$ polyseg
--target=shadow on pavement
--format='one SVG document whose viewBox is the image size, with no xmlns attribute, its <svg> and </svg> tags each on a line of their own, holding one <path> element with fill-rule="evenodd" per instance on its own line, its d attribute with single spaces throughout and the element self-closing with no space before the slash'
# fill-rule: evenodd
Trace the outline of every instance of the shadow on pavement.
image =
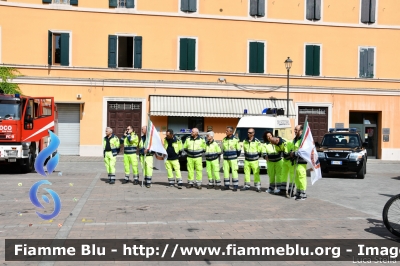
<svg viewBox="0 0 400 266">
<path fill-rule="evenodd" d="M 365 229 L 365 231 L 370 233 L 374 234 L 383 238 L 394 240 L 398 242 L 400 242 L 400 238 L 399 238 L 394 235 L 390 233 L 384 225 L 383 221 L 375 219 L 368 218 L 367 220 L 370 225 L 371 223 L 371 227 Z"/>
<path fill-rule="evenodd" d="M 400 180 L 400 176 L 396 176 L 398 177 L 391 177 L 391 179 L 393 179 Z"/>
<path fill-rule="evenodd" d="M 19 167 L 17 167 L 9 165 L 0 165 L 0 175 L 5 174 L 17 175 L 15 174 L 22 175 L 27 173 L 23 173 Z M 33 170 L 32 172 L 34 172 Z"/>
<path fill-rule="evenodd" d="M 385 196 L 390 198 L 398 194 L 391 195 L 387 194 L 378 194 L 384 196 Z"/>
<path fill-rule="evenodd" d="M 350 172 L 344 173 L 335 172 L 331 172 L 329 173 L 322 173 L 322 177 L 325 178 L 338 178 L 353 179 L 357 179 L 357 177 L 355 173 L 348 173 Z M 362 180 L 361 178 L 360 180 Z"/>
</svg>

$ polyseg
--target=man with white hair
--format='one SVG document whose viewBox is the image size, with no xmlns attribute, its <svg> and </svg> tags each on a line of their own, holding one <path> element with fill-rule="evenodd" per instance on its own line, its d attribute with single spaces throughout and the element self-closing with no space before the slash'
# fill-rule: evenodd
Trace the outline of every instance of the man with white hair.
<svg viewBox="0 0 400 266">
<path fill-rule="evenodd" d="M 106 168 L 108 175 L 108 180 L 105 182 L 111 184 L 115 184 L 115 173 L 116 157 L 120 150 L 120 142 L 118 137 L 113 134 L 113 132 L 112 128 L 108 127 L 107 127 L 105 131 L 106 136 L 104 137 L 103 142 L 103 152 L 104 160 Z"/>
<path fill-rule="evenodd" d="M 191 133 L 191 137 L 187 138 L 184 144 L 184 149 L 187 154 L 187 161 L 188 179 L 188 183 L 187 188 L 194 188 L 194 172 L 196 169 L 196 178 L 197 188 L 201 190 L 202 176 L 202 168 L 203 170 L 202 161 L 202 154 L 205 149 L 205 143 L 204 139 L 198 136 L 198 132 L 199 132 L 197 128 L 193 128 Z"/>
<path fill-rule="evenodd" d="M 208 177 L 209 183 L 207 189 L 210 189 L 215 188 L 216 190 L 220 189 L 221 184 L 219 170 L 219 158 L 221 153 L 221 149 L 219 145 L 214 140 L 214 133 L 215 132 L 211 131 L 207 133 L 207 140 L 205 148 L 206 166 Z"/>
</svg>

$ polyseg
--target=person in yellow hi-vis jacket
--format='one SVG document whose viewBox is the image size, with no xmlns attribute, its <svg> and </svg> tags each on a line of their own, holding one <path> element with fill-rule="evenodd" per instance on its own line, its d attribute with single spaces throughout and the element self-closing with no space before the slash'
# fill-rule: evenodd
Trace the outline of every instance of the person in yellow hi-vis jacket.
<svg viewBox="0 0 400 266">
<path fill-rule="evenodd" d="M 268 134 L 269 139 L 268 139 L 271 144 L 275 146 L 276 151 L 283 153 L 283 160 L 281 165 L 280 174 L 277 178 L 278 189 L 280 190 L 279 194 L 284 195 L 286 195 L 287 178 L 290 171 L 290 169 L 294 169 L 291 167 L 292 163 L 290 159 L 290 156 L 287 152 L 288 147 L 288 145 L 291 146 L 288 141 L 280 137 L 272 137 L 272 135 Z M 289 158 L 289 160 L 285 159 L 285 156 Z M 293 183 L 293 179 L 294 175 L 292 178 Z M 290 168 L 289 166 L 290 163 Z M 290 196 L 290 191 L 289 194 Z"/>
<path fill-rule="evenodd" d="M 257 192 L 261 192 L 261 187 L 260 170 L 258 160 L 263 151 L 262 147 L 262 143 L 254 136 L 255 132 L 254 128 L 248 128 L 248 137 L 243 142 L 243 146 L 245 158 L 244 167 L 244 172 L 245 176 L 244 185 L 241 191 L 245 191 L 250 189 L 250 180 L 251 172 L 253 172 L 254 178 L 254 184 Z"/>
<path fill-rule="evenodd" d="M 238 188 L 238 163 L 237 158 L 241 152 L 241 147 L 239 141 L 239 139 L 233 136 L 233 127 L 228 126 L 226 129 L 226 136 L 222 142 L 222 148 L 224 163 L 223 161 L 224 177 L 224 187 L 221 188 L 222 191 L 229 190 L 230 188 L 230 178 L 229 174 L 231 169 L 232 173 L 232 177 L 233 191 L 236 192 Z"/>
<path fill-rule="evenodd" d="M 307 161 L 302 158 L 298 153 L 301 143 L 301 138 L 303 131 L 303 126 L 301 125 L 297 125 L 294 130 L 295 134 L 295 137 L 293 141 L 293 145 L 294 150 L 290 154 L 290 155 L 292 159 L 293 157 L 295 163 L 297 161 L 297 166 L 296 163 L 294 165 L 295 168 L 296 166 L 295 173 L 295 182 L 297 189 L 297 191 L 295 197 L 296 200 L 304 200 L 308 197 L 307 196 L 305 192 L 307 187 L 307 179 L 306 175 L 307 165 Z"/>
<path fill-rule="evenodd" d="M 281 191 L 283 187 L 287 188 L 289 197 L 294 197 L 294 191 L 292 191 L 292 187 L 294 188 L 293 183 L 294 185 L 294 170 L 293 161 L 290 156 L 290 152 L 294 151 L 294 147 L 293 142 L 286 139 L 282 139 L 285 141 L 286 145 L 284 149 L 283 156 L 283 163 L 281 175 L 282 175 L 281 189 Z M 289 177 L 289 182 L 288 179 L 288 175 Z"/>
<path fill-rule="evenodd" d="M 208 177 L 209 183 L 207 189 L 210 189 L 215 188 L 216 190 L 220 189 L 221 183 L 219 171 L 220 169 L 219 162 L 219 158 L 221 154 L 221 149 L 219 145 L 219 144 L 214 141 L 214 133 L 214 131 L 207 132 L 207 139 L 205 151 L 206 161 L 206 166 Z"/>
<path fill-rule="evenodd" d="M 108 180 L 105 182 L 111 184 L 115 184 L 115 173 L 116 157 L 120 150 L 120 142 L 118 137 L 113 134 L 113 130 L 109 127 L 107 127 L 105 131 L 106 136 L 104 137 L 103 142 L 103 152 L 104 160 L 106 168 L 108 175 Z"/>
<path fill-rule="evenodd" d="M 123 137 L 121 137 L 120 142 L 120 143 L 124 145 L 124 161 L 125 179 L 123 183 L 124 184 L 125 184 L 129 183 L 130 169 L 131 165 L 132 166 L 133 178 L 133 182 L 137 184 L 138 184 L 139 177 L 138 172 L 138 162 L 136 152 L 137 152 L 137 148 L 139 141 L 139 139 L 137 135 L 133 130 L 132 126 L 128 126 L 125 132 Z"/>
<path fill-rule="evenodd" d="M 263 155 L 267 161 L 267 171 L 269 178 L 270 183 L 269 188 L 265 191 L 268 193 L 276 193 L 274 194 L 280 193 L 280 185 L 282 165 L 283 161 L 282 160 L 281 149 L 274 145 L 268 140 L 273 137 L 272 132 L 266 131 L 263 136 L 264 141 L 263 150 Z"/>
<path fill-rule="evenodd" d="M 187 154 L 187 161 L 188 179 L 188 183 L 187 188 L 193 188 L 194 176 L 194 171 L 196 171 L 196 183 L 198 189 L 202 189 L 201 185 L 202 181 L 202 171 L 203 167 L 202 162 L 202 155 L 205 150 L 205 140 L 199 137 L 198 132 L 199 132 L 197 128 L 193 128 L 191 133 L 191 137 L 187 138 L 184 144 L 184 149 Z"/>
<path fill-rule="evenodd" d="M 142 134 L 141 139 L 139 143 L 139 153 L 141 165 L 143 170 L 145 185 L 148 189 L 149 188 L 151 187 L 153 168 L 153 158 L 154 152 L 148 151 L 145 147 L 147 128 L 147 126 L 143 126 L 141 132 L 142 130 Z"/>
<path fill-rule="evenodd" d="M 181 189 L 183 184 L 180 170 L 179 155 L 180 155 L 183 147 L 181 140 L 175 137 L 172 129 L 167 129 L 166 133 L 166 137 L 164 140 L 164 147 L 167 153 L 168 157 L 165 165 L 167 172 L 169 187 L 173 187 L 175 182 L 173 171 L 175 171 L 176 179 L 178 184 L 178 188 Z"/>
</svg>

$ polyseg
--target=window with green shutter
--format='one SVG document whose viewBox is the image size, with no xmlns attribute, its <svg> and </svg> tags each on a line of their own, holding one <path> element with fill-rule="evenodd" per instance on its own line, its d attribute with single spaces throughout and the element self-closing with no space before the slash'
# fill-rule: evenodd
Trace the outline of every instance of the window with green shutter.
<svg viewBox="0 0 400 266">
<path fill-rule="evenodd" d="M 70 64 L 70 34 L 68 33 L 60 33 L 56 32 L 48 31 L 48 65 L 56 65 L 69 66 Z"/>
<path fill-rule="evenodd" d="M 374 78 L 374 48 L 360 48 L 360 52 L 359 69 L 359 77 L 362 78 Z"/>
<path fill-rule="evenodd" d="M 142 68 L 142 46 L 143 38 L 140 36 L 126 36 L 108 35 L 108 68 Z"/>
<path fill-rule="evenodd" d="M 264 73 L 264 68 L 265 52 L 265 44 L 262 42 L 250 42 L 249 45 L 249 73 Z"/>
<path fill-rule="evenodd" d="M 118 7 L 118 0 L 109 0 L 109 7 Z"/>
<path fill-rule="evenodd" d="M 254 16 L 263 17 L 265 16 L 265 0 L 250 0 L 250 16 Z"/>
<path fill-rule="evenodd" d="M 376 4 L 376 0 L 362 0 L 361 3 L 361 22 L 364 23 L 375 23 Z"/>
<path fill-rule="evenodd" d="M 182 70 L 192 70 L 192 71 L 196 70 L 196 39 L 190 38 L 181 38 L 180 41 L 179 65 L 179 69 Z"/>
<path fill-rule="evenodd" d="M 305 75 L 314 76 L 319 76 L 320 74 L 320 46 L 318 45 L 306 45 L 305 54 Z"/>
<path fill-rule="evenodd" d="M 309 20 L 320 20 L 321 18 L 321 0 L 306 0 L 306 19 Z"/>
<path fill-rule="evenodd" d="M 181 8 L 180 8 L 182 12 L 196 12 L 197 10 L 197 0 L 180 0 L 180 2 Z"/>
</svg>

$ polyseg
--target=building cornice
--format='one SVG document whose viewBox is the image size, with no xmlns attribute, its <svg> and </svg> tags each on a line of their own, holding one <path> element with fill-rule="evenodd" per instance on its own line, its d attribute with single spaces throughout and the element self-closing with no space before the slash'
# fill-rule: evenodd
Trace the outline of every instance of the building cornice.
<svg viewBox="0 0 400 266">
<path fill-rule="evenodd" d="M 202 14 L 197 13 L 193 14 L 184 14 L 177 12 L 165 12 L 143 11 L 138 11 L 137 9 L 115 8 L 110 9 L 98 8 L 77 7 L 65 4 L 34 4 L 11 2 L 6 2 L 0 1 L 0 6 L 5 6 L 22 8 L 26 8 L 48 10 L 68 11 L 100 13 L 119 14 L 129 14 L 151 16 L 177 17 L 184 18 L 209 19 L 220 20 L 243 21 L 247 21 L 265 23 L 292 24 L 299 25 L 308 25 L 321 26 L 336 27 L 359 28 L 382 29 L 400 29 L 400 25 L 396 26 L 392 25 L 383 25 L 375 24 L 367 25 L 360 23 L 343 23 L 319 21 L 315 22 L 306 20 L 296 20 L 274 19 L 265 17 L 261 18 L 234 16 L 221 16 Z"/>
<path fill-rule="evenodd" d="M 106 87 L 118 87 L 141 88 L 166 89 L 181 89 L 185 90 L 189 89 L 204 90 L 235 91 L 242 91 L 262 93 L 279 92 L 287 92 L 286 86 L 261 85 L 241 84 L 223 84 L 199 82 L 174 82 L 160 81 L 128 80 L 106 79 L 92 79 L 70 78 L 31 77 L 24 76 L 14 79 L 12 82 L 20 84 L 41 85 L 64 86 L 72 86 L 97 87 L 101 88 Z M 290 93 L 302 93 L 325 94 L 365 95 L 388 96 L 400 96 L 400 90 L 396 90 L 372 88 L 350 88 L 328 87 L 300 86 L 290 86 Z"/>
<path fill-rule="evenodd" d="M 238 72 L 226 72 L 204 71 L 187 71 L 177 70 L 155 69 L 143 69 L 121 68 L 110 68 L 88 67 L 81 67 L 73 66 L 75 67 L 61 66 L 35 65 L 4 64 L 0 64 L 2 66 L 11 67 L 19 69 L 39 69 L 48 71 L 51 70 L 76 71 L 110 72 L 119 73 L 133 73 L 137 74 L 140 73 L 147 74 L 151 73 L 158 74 L 168 74 L 191 75 L 223 76 L 239 77 L 262 78 L 272 78 L 287 79 L 287 74 L 261 74 Z M 349 81 L 356 82 L 379 83 L 385 82 L 386 83 L 399 83 L 399 90 L 400 88 L 400 79 L 380 78 L 335 77 L 323 76 L 312 76 L 294 75 L 290 74 L 290 79 L 296 80 L 297 79 L 302 80 L 319 81 L 317 80 L 332 81 Z"/>
</svg>

